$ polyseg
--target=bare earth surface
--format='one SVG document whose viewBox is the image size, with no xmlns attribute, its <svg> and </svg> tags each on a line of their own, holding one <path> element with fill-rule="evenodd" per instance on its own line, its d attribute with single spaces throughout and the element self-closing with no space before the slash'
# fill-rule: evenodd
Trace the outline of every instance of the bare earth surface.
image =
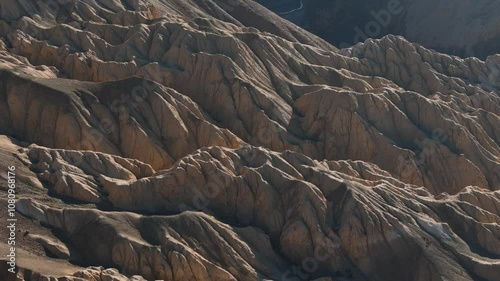
<svg viewBox="0 0 500 281">
<path fill-rule="evenodd" d="M 500 56 L 491 56 L 485 61 L 474 58 L 463 59 L 431 51 L 397 36 L 388 36 L 340 51 L 315 36 L 271 14 L 253 1 L 207 0 L 176 1 L 164 0 L 124 0 L 62 1 L 50 10 L 34 1 L 1 0 L 0 9 L 0 165 L 1 220 L 6 223 L 7 167 L 16 167 L 16 217 L 17 277 L 10 275 L 6 261 L 0 263 L 0 280 L 175 280 L 317 280 L 497 281 L 500 269 Z M 1 260 L 7 251 L 7 239 L 0 241 Z M 2 226 L 1 239 L 10 234 Z"/>
</svg>

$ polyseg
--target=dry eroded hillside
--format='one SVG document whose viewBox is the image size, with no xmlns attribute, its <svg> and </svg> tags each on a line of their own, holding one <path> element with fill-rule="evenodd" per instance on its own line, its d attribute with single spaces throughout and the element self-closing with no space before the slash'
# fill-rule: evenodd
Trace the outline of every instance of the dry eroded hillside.
<svg viewBox="0 0 500 281">
<path fill-rule="evenodd" d="M 7 198 L 6 170 L 11 166 L 17 167 L 18 277 L 30 280 L 128 280 L 358 280 L 496 280 L 500 273 L 500 56 L 491 56 L 485 62 L 474 58 L 463 59 L 435 52 L 392 35 L 339 51 L 315 36 L 280 19 L 252 1 L 226 0 L 120 0 L 55 1 L 55 8 L 46 9 L 36 1 L 1 0 L 0 7 L 0 139 L 2 198 Z M 6 241 L 0 241 L 2 257 L 7 250 Z M 2 263 L 2 280 L 9 278 Z M 6 220 L 5 206 L 0 219 Z"/>
</svg>

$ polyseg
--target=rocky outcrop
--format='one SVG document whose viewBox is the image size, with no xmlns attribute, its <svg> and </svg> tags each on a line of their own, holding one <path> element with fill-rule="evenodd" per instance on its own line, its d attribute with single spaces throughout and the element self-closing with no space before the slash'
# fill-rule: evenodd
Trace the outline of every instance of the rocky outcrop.
<svg viewBox="0 0 500 281">
<path fill-rule="evenodd" d="M 34 251 L 38 260 L 92 267 L 45 273 L 49 268 L 21 263 L 18 276 L 27 280 L 62 278 L 57 280 L 243 280 L 495 280 L 500 273 L 500 200 L 500 116 L 499 57 L 493 55 L 485 61 L 474 58 L 463 59 L 435 52 L 396 36 L 388 36 L 339 51 L 306 32 L 275 17 L 253 1 L 75 1 L 64 3 L 59 2 L 56 9 L 39 6 L 30 8 L 17 0 L 0 3 L 0 135 L 0 167 L 16 166 L 19 176 L 17 211 L 26 229 L 25 251 Z M 7 195 L 6 181 L 0 182 L 0 193 Z"/>
<path fill-rule="evenodd" d="M 36 122 L 24 122 L 25 114 L 12 115 L 17 119 L 2 126 L 3 131 L 46 146 L 69 149 L 87 148 L 137 159 L 151 165 L 154 169 L 167 168 L 176 160 L 201 147 L 213 145 L 236 147 L 245 142 L 279 151 L 287 149 L 300 152 L 317 159 L 352 159 L 372 162 L 411 184 L 424 185 L 435 193 L 444 191 L 453 193 L 469 185 L 485 186 L 493 190 L 498 188 L 499 133 L 494 128 L 499 126 L 498 85 L 494 70 L 498 68 L 498 59 L 494 56 L 485 62 L 475 59 L 464 60 L 436 53 L 393 36 L 359 45 L 341 52 L 318 52 L 315 48 L 260 34 L 246 28 L 223 34 L 207 20 L 195 20 L 184 26 L 167 22 L 134 26 L 119 45 L 109 34 L 116 34 L 117 25 L 88 26 L 86 31 L 63 25 L 49 29 L 43 29 L 24 19 L 28 32 L 17 30 L 7 37 L 13 49 L 39 64 L 48 64 L 62 70 L 59 75 L 101 84 L 65 82 L 61 87 L 53 87 L 51 80 L 40 80 L 36 82 L 55 90 L 54 95 L 65 95 L 68 103 L 84 104 L 88 117 L 77 112 L 59 121 L 72 131 L 71 138 L 60 138 L 57 144 L 50 137 L 28 136 L 21 132 L 9 132 L 10 128 L 32 132 Z M 25 78 L 10 79 L 7 72 L 6 106 L 20 113 L 12 103 L 20 104 L 21 94 L 9 99 Z M 188 113 L 165 106 L 152 110 L 159 96 L 167 95 L 190 106 Z M 72 42 L 93 42 L 86 47 L 78 46 L 71 50 L 64 46 L 66 38 L 81 38 Z M 164 125 L 170 117 L 164 114 L 174 114 L 177 125 Z M 194 118 L 208 121 L 195 125 L 186 121 Z M 86 92 L 97 98 L 88 102 L 82 94 Z M 195 131 L 199 134 L 210 131 L 208 138 L 189 133 Z M 137 75 L 148 79 L 126 78 L 131 75 Z M 439 178 L 433 175 L 435 170 L 441 170 Z M 100 82 L 114 79 L 124 79 L 117 82 Z M 51 119 L 57 111 L 44 115 Z M 51 39 L 52 45 L 46 45 L 50 33 Z M 66 94 L 77 91 L 77 96 Z M 189 97 L 178 97 L 179 92 Z M 100 36 L 89 36 L 94 32 Z M 457 179 L 456 174 L 465 175 Z"/>
<path fill-rule="evenodd" d="M 486 192 L 478 187 L 471 186 L 454 195 L 433 196 L 427 191 L 394 179 L 386 172 L 371 164 L 351 161 L 317 161 L 292 152 L 274 153 L 252 147 L 230 150 L 216 147 L 199 151 L 181 160 L 172 168 L 142 179 L 123 179 L 110 174 L 100 176 L 99 189 L 108 196 L 103 199 L 119 210 L 153 214 L 145 218 L 131 213 L 105 212 L 89 209 L 55 208 L 26 199 L 17 204 L 18 211 L 64 232 L 68 242 L 90 263 L 116 267 L 128 274 L 137 274 L 149 279 L 177 280 L 179 272 L 204 280 L 259 280 L 259 275 L 275 280 L 286 274 L 293 263 L 302 265 L 307 272 L 307 261 L 311 259 L 316 265 L 310 276 L 334 276 L 337 272 L 348 273 L 357 280 L 381 279 L 432 280 L 440 275 L 459 280 L 493 279 L 500 271 L 499 265 L 493 258 L 500 254 L 499 227 L 500 219 L 496 213 L 500 204 L 498 192 Z M 103 162 L 92 165 L 97 171 L 110 164 Z M 386 263 L 397 264 L 398 270 L 383 268 Z M 91 249 L 83 245 L 83 240 L 96 246 Z M 87 176 L 88 170 L 74 177 Z M 280 258 L 282 253 L 287 259 Z M 374 254 L 378 259 L 372 260 Z"/>
<path fill-rule="evenodd" d="M 25 140 L 48 146 L 61 148 L 99 151 L 131 158 L 148 163 L 156 169 L 169 167 L 174 161 L 200 147 L 215 145 L 237 147 L 241 142 L 236 136 L 227 130 L 220 128 L 189 99 L 172 90 L 143 79 L 131 78 L 125 80 L 100 84 L 81 84 L 63 80 L 44 80 L 32 81 L 26 76 L 17 76 L 9 71 L 3 71 L 4 90 L 1 95 L 1 106 L 7 110 L 2 112 L 3 117 L 0 130 Z"/>
<path fill-rule="evenodd" d="M 91 262 L 108 265 L 113 264 L 119 267 L 121 271 L 130 274 L 139 274 L 149 280 L 183 280 L 259 280 L 258 275 L 263 274 L 275 275 L 277 271 L 274 266 L 283 267 L 287 264 L 273 252 L 268 239 L 265 234 L 251 227 L 235 229 L 219 222 L 206 214 L 186 212 L 178 216 L 164 217 L 143 217 L 129 213 L 103 213 L 85 209 L 61 210 L 49 208 L 27 201 L 22 201 L 17 205 L 20 212 L 37 218 L 48 224 L 68 232 L 70 241 L 79 247 L 81 255 Z M 85 242 L 92 244 L 91 248 L 84 246 Z M 106 233 L 106 235 L 93 235 L 97 233 Z"/>
<path fill-rule="evenodd" d="M 102 267 L 88 267 L 90 268 L 76 272 L 72 275 L 65 276 L 59 277 L 48 277 L 41 274 L 37 272 L 31 273 L 33 272 L 21 270 L 18 274 L 18 280 L 43 281 L 49 280 L 50 281 L 80 281 L 84 280 L 101 281 L 145 281 L 144 277 L 138 276 L 133 276 L 129 278 L 124 275 L 119 273 L 117 269 L 110 268 L 106 269 Z"/>
</svg>

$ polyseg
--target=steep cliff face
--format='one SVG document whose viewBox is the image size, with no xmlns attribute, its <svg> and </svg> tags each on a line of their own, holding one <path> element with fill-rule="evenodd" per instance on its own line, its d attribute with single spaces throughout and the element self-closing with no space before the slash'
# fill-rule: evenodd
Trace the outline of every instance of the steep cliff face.
<svg viewBox="0 0 500 281">
<path fill-rule="evenodd" d="M 474 58 L 465 59 L 438 53 L 393 35 L 338 51 L 317 37 L 273 15 L 253 1 L 90 1 L 60 2 L 53 9 L 30 1 L 3 1 L 0 6 L 0 135 L 1 169 L 14 165 L 19 173 L 17 212 L 27 233 L 19 244 L 20 250 L 33 252 L 20 263 L 19 278 L 38 281 L 53 275 L 60 280 L 274 280 L 495 280 L 500 274 L 500 57 L 492 56 L 484 61 Z M 1 193 L 7 194 L 6 181 L 2 178 Z M 41 260 L 56 266 L 38 266 Z"/>
</svg>

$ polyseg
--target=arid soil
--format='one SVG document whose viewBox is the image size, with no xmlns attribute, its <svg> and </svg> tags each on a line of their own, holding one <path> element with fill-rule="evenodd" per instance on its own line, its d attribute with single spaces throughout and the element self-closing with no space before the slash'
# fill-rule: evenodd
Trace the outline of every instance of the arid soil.
<svg viewBox="0 0 500 281">
<path fill-rule="evenodd" d="M 117 0 L 59 1 L 52 9 L 35 1 L 2 0 L 0 9 L 0 186 L 2 226 L 7 221 L 8 167 L 16 167 L 17 280 L 98 280 L 262 280 L 369 281 L 498 280 L 500 265 L 500 56 L 462 59 L 425 48 L 393 34 L 342 50 L 269 12 L 253 1 L 225 0 Z M 0 263 L 0 280 L 13 280 L 6 262 Z M 7 239 L 0 241 L 2 260 L 8 250 Z M 1 239 L 10 233 L 2 228 Z"/>
</svg>

